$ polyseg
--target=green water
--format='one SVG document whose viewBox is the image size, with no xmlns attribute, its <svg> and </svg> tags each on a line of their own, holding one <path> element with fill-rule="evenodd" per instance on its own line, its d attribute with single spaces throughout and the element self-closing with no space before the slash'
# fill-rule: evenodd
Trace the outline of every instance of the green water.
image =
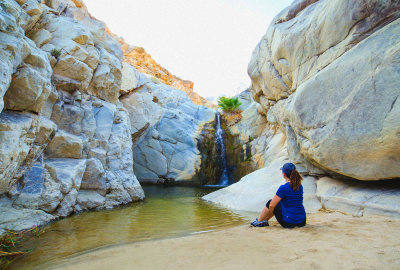
<svg viewBox="0 0 400 270">
<path fill-rule="evenodd" d="M 199 198 L 213 190 L 185 187 L 151 187 L 144 187 L 146 196 L 146 202 L 137 203 L 107 211 L 95 211 L 82 213 L 56 222 L 43 228 L 44 232 L 41 236 L 39 243 L 33 252 L 11 265 L 8 269 L 42 269 L 56 265 L 61 259 L 98 248 L 114 245 L 156 239 L 177 237 L 227 228 L 247 223 L 248 219 L 241 214 L 235 213 L 227 209 L 215 206 Z"/>
</svg>

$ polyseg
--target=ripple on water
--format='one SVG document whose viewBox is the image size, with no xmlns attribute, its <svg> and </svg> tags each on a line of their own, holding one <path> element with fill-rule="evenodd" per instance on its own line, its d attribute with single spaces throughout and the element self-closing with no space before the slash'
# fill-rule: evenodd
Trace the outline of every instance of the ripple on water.
<svg viewBox="0 0 400 270">
<path fill-rule="evenodd" d="M 140 241 L 189 235 L 231 227 L 246 223 L 245 218 L 241 215 L 205 202 L 200 197 L 214 190 L 185 187 L 154 187 L 144 187 L 147 201 L 129 205 L 106 211 L 95 211 L 82 213 L 59 221 L 43 228 L 44 231 L 38 245 L 33 252 L 13 264 L 9 269 L 37 269 L 53 265 L 62 258 L 101 247 Z"/>
</svg>

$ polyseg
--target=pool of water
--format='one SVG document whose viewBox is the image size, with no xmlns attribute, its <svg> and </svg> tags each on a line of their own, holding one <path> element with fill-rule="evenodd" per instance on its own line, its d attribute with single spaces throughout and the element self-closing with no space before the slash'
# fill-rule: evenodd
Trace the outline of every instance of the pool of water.
<svg viewBox="0 0 400 270">
<path fill-rule="evenodd" d="M 56 265 L 58 261 L 64 258 L 99 248 L 113 245 L 164 238 L 177 237 L 227 228 L 248 223 L 248 218 L 242 214 L 236 213 L 224 208 L 216 206 L 201 200 L 202 196 L 215 190 L 186 187 L 152 187 L 144 187 L 147 201 L 129 205 L 106 211 L 95 211 L 82 213 L 59 221 L 44 227 L 40 240 L 34 251 L 12 264 L 8 269 L 42 269 Z"/>
</svg>

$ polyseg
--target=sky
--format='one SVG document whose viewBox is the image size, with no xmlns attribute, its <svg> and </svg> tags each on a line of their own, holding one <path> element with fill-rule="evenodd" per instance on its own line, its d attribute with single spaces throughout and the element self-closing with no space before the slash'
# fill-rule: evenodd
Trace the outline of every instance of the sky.
<svg viewBox="0 0 400 270">
<path fill-rule="evenodd" d="M 91 15 L 105 22 L 112 32 L 122 37 L 130 44 L 142 47 L 150 54 L 155 61 L 175 75 L 183 79 L 194 81 L 194 90 L 204 97 L 224 95 L 231 96 L 237 93 L 237 89 L 250 86 L 251 81 L 247 73 L 247 67 L 254 49 L 266 32 L 267 28 L 273 17 L 290 4 L 294 0 L 150 0 L 84 0 Z"/>
</svg>

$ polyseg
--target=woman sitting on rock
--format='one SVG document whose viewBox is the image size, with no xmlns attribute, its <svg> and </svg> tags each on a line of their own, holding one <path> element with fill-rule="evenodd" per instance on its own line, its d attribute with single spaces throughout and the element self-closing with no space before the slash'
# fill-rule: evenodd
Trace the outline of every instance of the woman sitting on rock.
<svg viewBox="0 0 400 270">
<path fill-rule="evenodd" d="M 303 187 L 301 184 L 302 178 L 296 169 L 295 165 L 292 163 L 285 163 L 281 169 L 283 177 L 286 181 L 286 183 L 280 186 L 276 194 L 273 199 L 268 201 L 261 213 L 258 219 L 251 223 L 252 226 L 259 227 L 269 226 L 268 220 L 274 216 L 282 227 L 286 228 L 303 227 L 306 223 L 306 213 L 303 204 Z"/>
</svg>

